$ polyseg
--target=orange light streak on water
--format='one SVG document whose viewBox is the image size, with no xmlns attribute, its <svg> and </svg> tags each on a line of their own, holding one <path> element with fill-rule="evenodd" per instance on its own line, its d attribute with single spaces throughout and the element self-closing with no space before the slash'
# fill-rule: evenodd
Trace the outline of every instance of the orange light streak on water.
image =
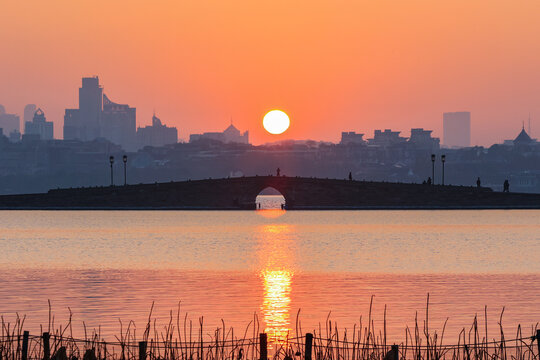
<svg viewBox="0 0 540 360">
<path fill-rule="evenodd" d="M 284 340 L 291 331 L 290 324 L 291 294 L 294 272 L 293 268 L 294 264 L 294 253 L 292 246 L 291 234 L 292 230 L 290 225 L 280 224 L 272 224 L 261 227 L 261 245 L 260 250 L 261 268 L 260 275 L 262 279 L 264 292 L 261 306 L 261 310 L 265 326 L 265 331 L 268 335 L 271 341 L 279 342 Z"/>
<path fill-rule="evenodd" d="M 285 210 L 277 209 L 261 209 L 263 210 L 258 210 L 257 213 L 258 214 L 268 219 L 275 219 L 280 217 L 285 214 L 286 211 Z"/>
<path fill-rule="evenodd" d="M 293 273 L 285 270 L 267 270 L 262 273 L 264 284 L 264 298 L 261 308 L 266 326 L 265 331 L 271 339 L 278 342 L 284 340 L 290 332 L 290 317 L 291 289 Z"/>
</svg>

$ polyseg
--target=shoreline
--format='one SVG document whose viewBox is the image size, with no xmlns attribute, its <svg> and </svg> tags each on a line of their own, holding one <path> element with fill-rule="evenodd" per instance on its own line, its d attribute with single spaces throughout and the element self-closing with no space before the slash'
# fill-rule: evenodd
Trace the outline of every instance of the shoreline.
<svg viewBox="0 0 540 360">
<path fill-rule="evenodd" d="M 284 211 L 348 211 L 401 210 L 409 210 L 413 211 L 418 210 L 540 210 L 540 203 L 539 205 L 505 206 L 409 206 L 343 206 L 339 207 L 335 206 L 301 206 L 283 210 Z M 48 206 L 38 207 L 40 206 L 22 206 L 20 207 L 0 207 L 0 211 L 33 211 L 37 210 L 50 211 L 245 211 L 250 212 L 281 210 L 279 209 L 263 209 L 256 210 L 233 207 L 179 207 L 181 206 L 161 207 L 130 206 L 124 207 L 107 207 L 103 206 L 91 207 L 76 207 Z"/>
</svg>

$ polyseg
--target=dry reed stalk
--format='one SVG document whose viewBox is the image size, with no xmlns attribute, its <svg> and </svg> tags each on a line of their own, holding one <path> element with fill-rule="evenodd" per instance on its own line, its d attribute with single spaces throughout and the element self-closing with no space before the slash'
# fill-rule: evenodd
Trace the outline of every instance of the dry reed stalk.
<svg viewBox="0 0 540 360">
<path fill-rule="evenodd" d="M 132 320 L 126 326 L 119 320 L 120 330 L 115 342 L 104 342 L 100 327 L 89 331 L 83 321 L 84 339 L 78 339 L 73 336 L 73 314 L 69 308 L 69 319 L 65 326 L 55 324 L 55 317 L 49 302 L 49 313 L 47 328 L 51 336 L 51 352 L 53 360 L 62 360 L 55 357 L 65 351 L 69 359 L 82 359 L 84 355 L 93 354 L 98 360 L 138 360 L 138 341 L 147 342 L 147 360 L 259 360 L 259 322 L 256 314 L 246 327 L 241 337 L 237 337 L 232 327 L 227 328 L 223 319 L 220 326 L 208 333 L 204 333 L 204 318 L 200 316 L 197 330 L 186 314 L 180 322 L 181 307 L 179 302 L 176 314 L 170 311 L 168 321 L 163 328 L 158 328 L 157 320 L 152 318 L 154 303 L 150 309 L 148 319 L 141 338 L 137 336 L 137 328 Z M 518 325 L 514 339 L 507 340 L 502 325 L 504 307 L 499 317 L 498 339 L 488 339 L 487 308 L 484 308 L 484 330 L 479 325 L 480 321 L 475 314 L 470 328 L 463 328 L 459 333 L 456 344 L 444 344 L 447 318 L 440 334 L 430 328 L 428 296 L 422 333 L 416 313 L 414 329 L 406 327 L 404 341 L 399 343 L 399 360 L 540 360 L 536 347 L 533 343 L 538 324 L 531 326 L 529 335 L 524 334 L 524 328 Z M 329 312 L 323 327 L 320 323 L 313 331 L 313 360 L 389 360 L 389 343 L 387 327 L 386 305 L 383 314 L 383 325 L 381 331 L 376 331 L 373 313 L 373 297 L 371 297 L 367 324 L 363 325 L 362 316 L 352 329 L 352 333 L 340 328 L 336 322 L 332 321 Z M 20 360 L 22 351 L 22 338 L 26 317 L 17 314 L 12 324 L 0 316 L 0 360 Z M 289 333 L 282 339 L 273 339 L 273 349 L 272 360 L 301 360 L 305 358 L 305 340 L 298 310 L 296 318 L 296 337 L 291 337 Z M 43 355 L 43 345 L 40 336 L 33 334 L 28 341 L 28 359 L 41 359 Z"/>
</svg>

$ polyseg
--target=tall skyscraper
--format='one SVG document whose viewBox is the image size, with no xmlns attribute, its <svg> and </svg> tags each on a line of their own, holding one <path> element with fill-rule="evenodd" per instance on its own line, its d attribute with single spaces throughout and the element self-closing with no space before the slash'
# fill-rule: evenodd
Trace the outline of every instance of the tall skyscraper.
<svg viewBox="0 0 540 360">
<path fill-rule="evenodd" d="M 133 150 L 135 146 L 136 126 L 136 109 L 123 104 L 118 104 L 111 101 L 104 95 L 102 86 L 100 86 L 98 77 L 82 78 L 82 86 L 79 90 L 79 109 L 66 109 L 64 119 L 64 140 L 75 139 L 85 141 L 89 141 L 101 137 L 107 139 L 116 144 L 120 145 L 127 150 Z"/>
<path fill-rule="evenodd" d="M 443 114 L 443 142 L 446 147 L 469 147 L 471 143 L 471 129 L 470 112 L 448 112 Z"/>
<path fill-rule="evenodd" d="M 99 84 L 99 78 L 97 77 L 85 78 L 82 79 L 82 86 L 79 90 L 79 107 L 80 115 L 86 139 L 91 140 L 101 136 L 100 125 L 103 96 L 103 89 Z"/>
<path fill-rule="evenodd" d="M 64 139 L 77 139 L 87 141 L 100 137 L 100 123 L 102 108 L 103 89 L 99 84 L 99 77 L 82 78 L 82 86 L 79 90 L 79 109 L 66 109 L 64 119 Z"/>
<path fill-rule="evenodd" d="M 103 93 L 103 109 L 100 122 L 101 136 L 116 144 L 121 145 L 126 150 L 134 150 L 136 145 L 135 143 L 136 131 L 136 109 L 124 104 L 118 104 L 113 102 Z"/>
</svg>

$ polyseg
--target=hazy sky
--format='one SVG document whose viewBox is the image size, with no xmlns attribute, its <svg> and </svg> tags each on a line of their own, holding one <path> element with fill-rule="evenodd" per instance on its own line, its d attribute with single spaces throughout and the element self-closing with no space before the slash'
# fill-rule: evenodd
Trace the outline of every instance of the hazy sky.
<svg viewBox="0 0 540 360">
<path fill-rule="evenodd" d="M 153 109 L 164 122 L 178 127 L 180 138 L 187 139 L 190 133 L 225 130 L 231 118 L 240 130 L 250 130 L 252 143 L 290 138 L 306 138 L 336 141 L 344 130 L 363 132 L 371 138 L 374 128 L 392 128 L 408 135 L 411 127 L 435 129 L 435 135 L 442 136 L 442 111 L 472 111 L 472 144 L 488 144 L 515 136 L 530 112 L 533 120 L 533 135 L 540 135 L 540 0 L 505 1 L 443 0 L 408 1 L 398 0 L 341 1 L 291 0 L 153 0 L 91 0 L 0 0 L 0 101 L 8 112 L 22 114 L 25 103 L 36 103 L 55 124 L 55 137 L 61 137 L 64 109 L 77 107 L 81 76 L 98 75 L 106 93 L 111 100 L 137 107 L 137 123 L 142 126 L 150 123 Z M 275 107 L 285 111 L 291 116 L 291 128 L 282 135 L 269 135 L 262 128 L 262 115 Z"/>
</svg>

